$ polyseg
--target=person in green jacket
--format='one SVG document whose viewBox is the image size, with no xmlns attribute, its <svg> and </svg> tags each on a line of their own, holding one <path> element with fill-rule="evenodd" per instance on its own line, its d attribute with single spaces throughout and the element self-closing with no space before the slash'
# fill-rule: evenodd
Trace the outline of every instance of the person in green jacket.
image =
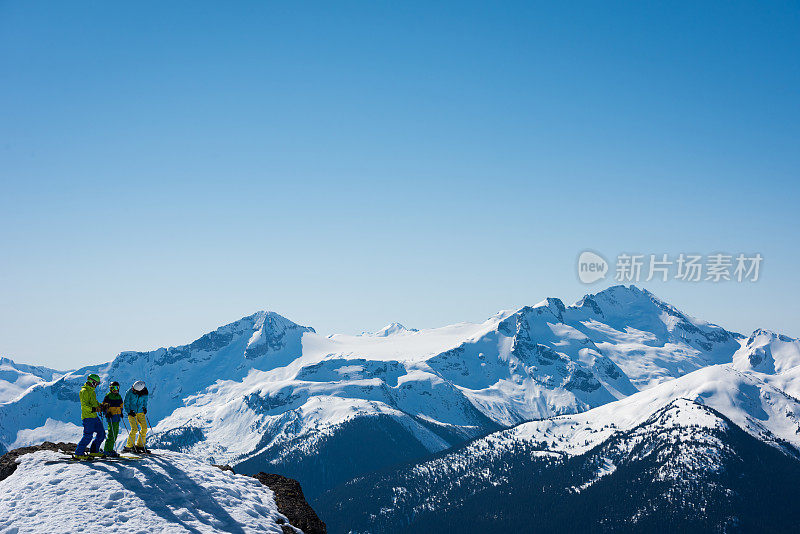
<svg viewBox="0 0 800 534">
<path fill-rule="evenodd" d="M 86 448 L 91 440 L 90 454 L 103 454 L 99 452 L 100 446 L 105 438 L 105 430 L 98 414 L 104 412 L 105 406 L 97 401 L 95 393 L 95 389 L 100 383 L 100 377 L 93 373 L 88 376 L 87 381 L 81 389 L 79 393 L 79 398 L 81 405 L 81 415 L 83 426 L 83 436 L 76 448 L 75 456 L 82 459 L 89 457 L 85 455 Z"/>
<path fill-rule="evenodd" d="M 110 385 L 109 391 L 103 399 L 103 403 L 107 406 L 105 414 L 108 422 L 108 436 L 105 442 L 104 451 L 107 456 L 120 456 L 114 449 L 114 447 L 119 431 L 119 426 L 122 414 L 123 399 L 119 392 L 120 386 L 118 382 L 114 381 Z"/>
</svg>

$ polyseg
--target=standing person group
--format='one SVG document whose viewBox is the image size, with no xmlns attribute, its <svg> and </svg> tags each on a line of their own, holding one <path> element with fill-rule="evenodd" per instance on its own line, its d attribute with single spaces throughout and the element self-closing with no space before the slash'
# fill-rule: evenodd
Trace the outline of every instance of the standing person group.
<svg viewBox="0 0 800 534">
<path fill-rule="evenodd" d="M 76 448 L 75 455 L 76 459 L 89 459 L 95 456 L 106 456 L 115 457 L 120 455 L 113 449 L 119 433 L 119 424 L 124 409 L 127 413 L 131 428 L 127 443 L 122 452 L 150 453 L 145 446 L 145 439 L 147 431 L 147 407 L 148 391 L 143 381 L 136 381 L 123 398 L 119 393 L 120 385 L 115 381 L 110 384 L 108 392 L 101 403 L 97 401 L 95 389 L 100 383 L 100 377 L 92 372 L 88 377 L 79 394 L 83 427 L 83 436 Z M 104 415 L 108 421 L 109 429 L 107 437 L 100 415 Z M 99 447 L 104 439 L 105 443 L 102 453 Z M 138 432 L 139 440 L 134 444 Z M 85 452 L 89 445 L 89 454 Z"/>
</svg>

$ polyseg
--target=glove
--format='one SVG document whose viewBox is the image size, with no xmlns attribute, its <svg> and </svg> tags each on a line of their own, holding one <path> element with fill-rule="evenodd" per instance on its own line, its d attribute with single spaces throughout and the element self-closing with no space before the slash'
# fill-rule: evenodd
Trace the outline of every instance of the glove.
<svg viewBox="0 0 800 534">
<path fill-rule="evenodd" d="M 136 415 L 135 411 L 131 410 L 128 413 L 129 416 L 133 417 L 137 416 Z"/>
<path fill-rule="evenodd" d="M 143 408 L 143 413 L 146 414 L 147 414 L 147 408 Z"/>
</svg>

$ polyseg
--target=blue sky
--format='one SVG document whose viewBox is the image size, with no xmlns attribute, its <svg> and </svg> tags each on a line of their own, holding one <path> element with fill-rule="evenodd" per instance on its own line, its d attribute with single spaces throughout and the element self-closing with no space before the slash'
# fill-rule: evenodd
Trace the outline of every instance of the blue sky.
<svg viewBox="0 0 800 534">
<path fill-rule="evenodd" d="M 575 259 L 587 247 L 612 258 L 620 252 L 663 253 L 759 252 L 765 257 L 759 283 L 639 283 L 689 313 L 745 333 L 762 326 L 800 337 L 798 229 L 800 225 L 800 8 L 796 2 L 631 3 L 349 2 L 139 2 L 132 4 L 2 1 L 0 5 L 0 250 L 0 355 L 61 368 L 109 360 L 120 351 L 183 344 L 216 327 L 260 309 L 271 309 L 323 333 L 374 330 L 393 320 L 421 329 L 486 316 L 558 295 L 568 303 L 609 283 L 584 286 L 575 277 Z"/>
</svg>

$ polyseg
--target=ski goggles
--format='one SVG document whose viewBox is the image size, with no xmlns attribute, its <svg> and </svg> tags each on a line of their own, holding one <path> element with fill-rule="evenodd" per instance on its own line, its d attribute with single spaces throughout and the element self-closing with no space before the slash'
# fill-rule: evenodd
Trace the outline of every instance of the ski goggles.
<svg viewBox="0 0 800 534">
<path fill-rule="evenodd" d="M 115 391 L 119 391 L 119 386 L 110 386 L 110 390 Z"/>
</svg>

